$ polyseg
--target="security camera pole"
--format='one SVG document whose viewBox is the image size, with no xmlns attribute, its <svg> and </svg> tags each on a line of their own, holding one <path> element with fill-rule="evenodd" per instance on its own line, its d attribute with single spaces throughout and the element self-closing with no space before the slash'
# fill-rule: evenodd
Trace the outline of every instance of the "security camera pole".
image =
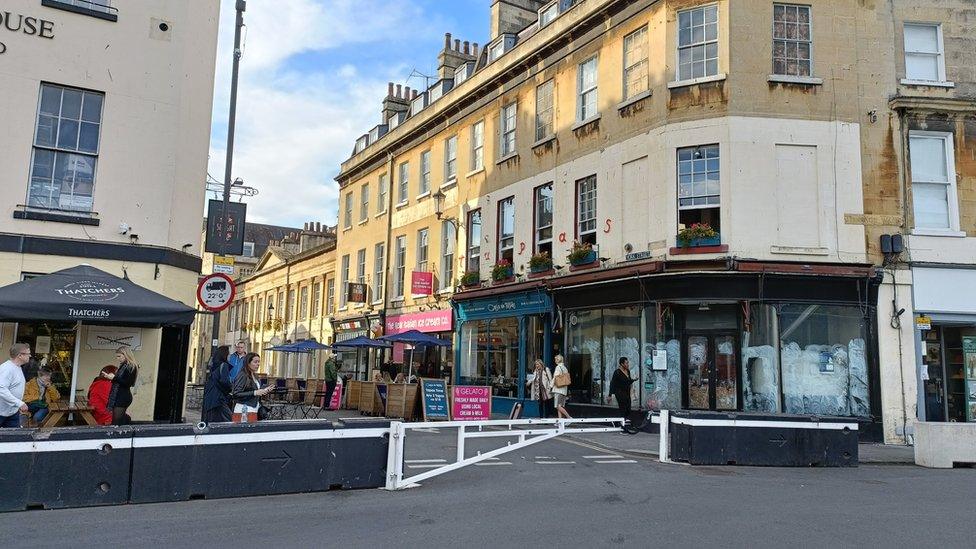
<svg viewBox="0 0 976 549">
<path fill-rule="evenodd" d="M 226 149 L 226 155 L 223 194 L 223 205 L 221 209 L 221 221 L 220 226 L 223 231 L 227 231 L 228 215 L 232 183 L 231 178 L 233 159 L 239 67 L 241 54 L 241 33 L 243 25 L 243 14 L 246 8 L 246 0 L 236 0 L 236 16 L 231 88 Z M 212 344 L 212 356 L 215 356 L 220 337 L 220 311 L 213 313 Z M 219 255 L 223 256 L 226 249 L 226 238 L 220 238 L 219 249 Z"/>
</svg>

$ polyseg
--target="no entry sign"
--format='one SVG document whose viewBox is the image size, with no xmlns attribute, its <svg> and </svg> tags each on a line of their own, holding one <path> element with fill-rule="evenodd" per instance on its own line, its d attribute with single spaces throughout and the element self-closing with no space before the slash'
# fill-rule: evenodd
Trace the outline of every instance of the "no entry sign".
<svg viewBox="0 0 976 549">
<path fill-rule="evenodd" d="M 205 277 L 200 281 L 197 291 L 197 298 L 200 305 L 208 311 L 217 312 L 224 310 L 231 304 L 236 293 L 236 288 L 232 279 L 226 275 L 221 273 L 216 273 Z"/>
</svg>

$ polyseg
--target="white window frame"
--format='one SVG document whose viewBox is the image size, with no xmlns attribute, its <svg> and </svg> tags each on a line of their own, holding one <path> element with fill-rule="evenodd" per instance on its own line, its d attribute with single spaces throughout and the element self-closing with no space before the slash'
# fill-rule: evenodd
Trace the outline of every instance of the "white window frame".
<svg viewBox="0 0 976 549">
<path fill-rule="evenodd" d="M 911 142 L 913 138 L 926 139 L 942 139 L 944 144 L 947 181 L 920 181 L 915 179 L 914 171 L 910 173 L 912 187 L 913 213 L 913 234 L 937 236 L 966 236 L 960 229 L 959 208 L 957 189 L 957 175 L 955 169 L 954 133 L 943 132 L 912 130 L 909 133 L 909 151 L 908 158 L 910 163 L 911 155 Z M 932 185 L 943 184 L 947 186 L 946 193 L 949 227 L 945 228 L 916 227 L 914 216 L 914 188 L 915 184 L 924 185 Z"/>
<path fill-rule="evenodd" d="M 254 257 L 255 251 L 255 242 L 244 242 L 243 250 L 242 251 L 244 257 Z"/>
<path fill-rule="evenodd" d="M 365 284 L 366 280 L 366 271 L 367 257 L 366 252 L 368 251 L 364 248 L 357 251 L 357 272 L 356 281 L 361 284 Z"/>
<path fill-rule="evenodd" d="M 420 178 L 418 198 L 426 196 L 430 194 L 431 154 L 431 150 L 427 150 L 422 152 L 420 156 Z"/>
<path fill-rule="evenodd" d="M 538 16 L 539 28 L 543 28 L 553 22 L 559 15 L 559 0 L 554 0 L 538 10 Z"/>
<path fill-rule="evenodd" d="M 771 30 L 773 52 L 771 74 L 775 76 L 783 76 L 795 78 L 814 78 L 814 39 L 812 6 L 808 5 L 777 2 L 773 4 L 773 18 Z M 797 38 L 776 37 L 776 27 L 775 10 L 780 7 L 787 9 L 797 9 L 797 16 L 801 10 L 806 10 L 808 15 L 808 40 L 800 39 L 798 33 Z M 777 42 L 783 42 L 786 50 L 791 44 L 798 49 L 803 44 L 807 45 L 809 57 L 806 61 L 808 65 L 808 74 L 789 74 L 788 70 L 777 72 L 775 55 Z M 784 54 L 784 68 L 788 66 L 788 62 L 791 58 Z M 796 59 L 798 68 L 800 60 L 798 53 Z M 800 22 L 796 22 L 799 34 Z"/>
<path fill-rule="evenodd" d="M 514 264 L 515 232 L 515 196 L 510 196 L 498 202 L 497 217 L 497 240 L 498 244 L 496 262 L 503 260 L 504 252 L 511 250 L 513 257 L 512 263 Z M 506 208 L 511 211 L 512 225 L 512 233 L 504 233 L 504 220 Z M 504 207 L 508 203 L 508 208 Z"/>
<path fill-rule="evenodd" d="M 500 128 L 500 138 L 499 147 L 501 159 L 512 155 L 516 154 L 517 148 L 517 118 L 518 114 L 517 101 L 514 101 L 502 107 L 499 118 Z"/>
<path fill-rule="evenodd" d="M 346 193 L 344 200 L 344 229 L 349 229 L 352 227 L 353 197 L 353 193 L 354 192 L 350 191 Z"/>
<path fill-rule="evenodd" d="M 465 220 L 466 240 L 466 252 L 467 256 L 466 261 L 466 271 L 472 271 L 476 270 L 480 272 L 481 260 L 481 240 L 484 234 L 483 230 L 484 226 L 483 209 L 479 208 L 468 212 Z M 477 215 L 478 234 L 476 238 L 473 235 L 474 220 Z M 472 262 L 476 262 L 478 269 L 473 269 Z"/>
<path fill-rule="evenodd" d="M 474 172 L 484 169 L 484 120 L 480 120 L 473 124 L 471 130 L 471 171 Z"/>
<path fill-rule="evenodd" d="M 403 162 L 399 164 L 398 171 L 398 205 L 402 205 L 407 203 L 409 198 L 408 196 L 409 192 L 409 162 Z"/>
<path fill-rule="evenodd" d="M 401 235 L 396 237 L 395 242 L 394 298 L 399 299 L 404 297 L 405 274 L 406 264 L 406 235 Z"/>
<path fill-rule="evenodd" d="M 322 300 L 321 290 L 322 284 L 319 280 L 312 283 L 311 302 L 311 318 L 319 318 L 321 311 L 321 298 Z"/>
<path fill-rule="evenodd" d="M 442 222 L 441 231 L 442 238 L 441 257 L 441 276 L 440 289 L 443 290 L 453 287 L 455 253 L 457 237 L 454 220 L 446 220 Z"/>
<path fill-rule="evenodd" d="M 429 272 L 429 228 L 423 228 L 418 230 L 417 235 L 417 244 L 416 271 L 421 272 Z"/>
<path fill-rule="evenodd" d="M 326 315 L 332 315 L 335 311 L 335 278 L 330 278 L 327 280 L 326 291 L 326 301 L 325 305 Z"/>
<path fill-rule="evenodd" d="M 309 302 L 308 300 L 309 296 L 309 286 L 305 285 L 300 288 L 299 293 L 299 318 L 303 320 L 309 318 L 309 310 L 308 306 Z"/>
<path fill-rule="evenodd" d="M 534 229 L 534 246 L 533 253 L 539 253 L 541 244 L 553 244 L 554 226 L 554 187 L 553 181 L 539 186 L 535 188 L 533 192 L 534 210 L 534 217 L 533 221 Z M 548 225 L 540 225 L 540 214 L 543 204 L 547 199 L 550 205 L 550 217 Z M 542 198 L 541 191 L 547 187 L 549 188 L 550 193 L 548 198 Z M 542 238 L 539 233 L 545 229 L 549 229 L 549 238 Z"/>
<path fill-rule="evenodd" d="M 367 183 L 361 186 L 361 193 L 360 222 L 362 223 L 367 221 L 369 217 L 369 184 Z"/>
<path fill-rule="evenodd" d="M 554 79 L 550 79 L 536 87 L 536 102 L 535 133 L 536 141 L 540 142 L 552 136 L 555 131 L 555 94 Z M 543 107 L 540 103 L 545 97 L 542 92 L 548 90 L 548 107 Z M 544 116 L 548 119 L 544 120 Z"/>
<path fill-rule="evenodd" d="M 340 309 L 344 309 L 347 304 L 349 276 L 350 272 L 350 256 L 347 254 L 342 256 L 341 260 L 339 297 Z"/>
<path fill-rule="evenodd" d="M 378 182 L 377 205 L 376 215 L 381 215 L 387 211 L 387 180 L 388 174 L 383 173 L 379 177 Z"/>
<path fill-rule="evenodd" d="M 687 210 L 704 209 L 721 208 L 722 197 L 721 190 L 721 176 L 722 154 L 721 146 L 716 143 L 708 143 L 700 145 L 692 145 L 685 147 L 678 147 L 675 152 L 675 162 L 676 188 L 678 203 L 678 210 Z M 698 172 L 694 171 L 694 163 L 692 163 L 692 170 L 688 175 L 692 177 L 692 186 L 694 183 L 694 174 L 699 173 L 704 174 L 705 180 L 706 190 L 705 194 L 695 194 L 693 193 L 686 197 L 681 197 L 681 180 L 680 182 L 681 170 L 679 156 L 682 150 L 691 149 L 698 149 L 703 151 L 713 147 L 719 152 L 717 157 L 719 165 L 718 173 L 719 175 L 719 193 L 716 195 L 707 193 L 707 174 L 713 171 L 707 169 L 707 155 L 699 160 L 704 160 L 706 168 L 704 172 Z M 681 200 L 688 198 L 692 199 L 702 197 L 707 198 L 713 196 L 718 196 L 718 202 L 714 204 L 685 205 L 681 205 Z"/>
<path fill-rule="evenodd" d="M 716 2 L 678 11 L 676 19 L 676 35 L 675 42 L 676 46 L 675 69 L 676 81 L 681 82 L 718 77 L 721 73 L 721 54 L 720 50 L 721 26 L 719 7 Z M 699 11 L 703 11 L 703 22 L 709 8 L 714 8 L 716 12 L 716 35 L 713 41 L 704 36 L 700 43 L 693 40 L 689 43 L 682 46 L 680 34 L 680 22 L 681 14 Z M 704 47 L 707 55 L 707 46 L 713 43 L 716 47 L 716 74 L 707 74 L 707 57 L 704 58 L 705 69 L 702 76 L 696 77 L 691 74 L 681 74 L 680 54 L 683 49 L 691 49 L 699 46 Z"/>
<path fill-rule="evenodd" d="M 646 95 L 650 90 L 649 79 L 649 48 L 648 25 L 645 25 L 625 35 L 623 42 L 623 82 L 622 86 L 623 92 L 623 99 L 625 102 L 642 95 Z M 639 34 L 642 43 L 641 48 L 643 50 L 644 56 L 637 60 L 632 60 L 628 59 L 628 45 L 634 41 Z M 629 78 L 627 77 L 634 71 L 643 70 L 643 89 L 637 91 L 628 89 Z"/>
<path fill-rule="evenodd" d="M 920 84 L 924 85 L 933 83 L 950 84 L 947 80 L 945 64 L 945 50 L 943 36 L 943 29 L 941 23 L 926 22 L 913 22 L 905 22 L 902 35 L 903 43 L 903 61 L 905 65 L 905 78 L 900 82 L 904 84 Z M 935 27 L 937 35 L 938 52 L 924 52 L 908 51 L 907 31 L 909 27 Z M 938 80 L 927 80 L 915 78 L 911 78 L 908 74 L 908 59 L 909 55 L 919 55 L 932 56 L 937 58 L 938 68 Z"/>
<path fill-rule="evenodd" d="M 599 96 L 598 92 L 599 78 L 599 69 L 598 56 L 595 55 L 578 64 L 577 71 L 577 122 L 582 122 L 596 118 L 599 114 Z M 592 85 L 587 86 L 584 80 L 584 71 L 586 66 L 592 63 L 593 76 Z M 591 98 L 592 96 L 592 112 L 586 109 Z"/>
<path fill-rule="evenodd" d="M 597 231 L 597 226 L 598 188 L 596 175 L 590 175 L 576 181 L 576 190 L 575 188 L 577 217 L 576 224 L 576 239 L 582 241 L 584 236 L 595 235 Z M 585 190 L 586 196 L 584 199 L 584 185 L 588 185 L 592 181 L 592 189 Z M 584 209 L 584 204 L 589 205 L 585 211 Z"/>
<path fill-rule="evenodd" d="M 384 263 L 385 259 L 385 243 L 381 242 L 374 245 L 374 266 L 373 301 L 381 300 L 383 297 L 386 267 Z"/>
<path fill-rule="evenodd" d="M 457 154 L 458 136 L 454 135 L 445 140 L 445 144 L 444 148 L 445 154 L 445 178 L 444 176 L 445 185 L 449 185 L 457 180 Z"/>
<path fill-rule="evenodd" d="M 502 35 L 493 43 L 489 44 L 488 49 L 488 63 L 495 61 L 506 53 L 506 35 Z"/>
</svg>

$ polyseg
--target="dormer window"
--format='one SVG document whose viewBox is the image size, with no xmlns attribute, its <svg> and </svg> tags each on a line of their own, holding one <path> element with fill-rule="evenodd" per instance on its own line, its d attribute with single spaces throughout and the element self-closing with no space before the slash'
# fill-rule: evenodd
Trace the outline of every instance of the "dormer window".
<svg viewBox="0 0 976 549">
<path fill-rule="evenodd" d="M 428 105 L 428 96 L 426 91 L 416 97 L 411 104 L 411 115 L 416 115 Z"/>
<path fill-rule="evenodd" d="M 491 63 L 503 55 L 515 46 L 516 36 L 513 34 L 503 34 L 488 46 L 488 62 Z"/>
<path fill-rule="evenodd" d="M 400 125 L 404 118 L 404 113 L 396 113 L 389 119 L 388 124 L 389 130 L 391 131 Z"/>
<path fill-rule="evenodd" d="M 472 73 L 475 65 L 472 61 L 468 63 L 465 63 L 456 68 L 454 74 L 454 78 L 455 86 L 460 85 L 463 81 L 467 80 Z"/>
<path fill-rule="evenodd" d="M 368 146 L 369 140 L 368 135 L 364 135 L 357 139 L 355 146 L 354 154 L 358 154 L 364 150 Z"/>
<path fill-rule="evenodd" d="M 559 4 L 558 0 L 555 0 L 539 10 L 538 15 L 539 27 L 542 28 L 546 26 L 554 20 L 559 14 Z"/>
</svg>

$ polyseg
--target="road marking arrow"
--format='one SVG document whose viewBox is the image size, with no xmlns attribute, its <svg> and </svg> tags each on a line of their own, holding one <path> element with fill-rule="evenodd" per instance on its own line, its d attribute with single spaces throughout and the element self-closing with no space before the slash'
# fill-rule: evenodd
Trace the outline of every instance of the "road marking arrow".
<svg viewBox="0 0 976 549">
<path fill-rule="evenodd" d="M 262 458 L 262 462 L 281 462 L 280 468 L 284 468 L 286 466 L 292 461 L 292 457 L 286 451 L 282 450 L 282 453 L 285 455 L 282 457 L 266 458 Z"/>
</svg>

